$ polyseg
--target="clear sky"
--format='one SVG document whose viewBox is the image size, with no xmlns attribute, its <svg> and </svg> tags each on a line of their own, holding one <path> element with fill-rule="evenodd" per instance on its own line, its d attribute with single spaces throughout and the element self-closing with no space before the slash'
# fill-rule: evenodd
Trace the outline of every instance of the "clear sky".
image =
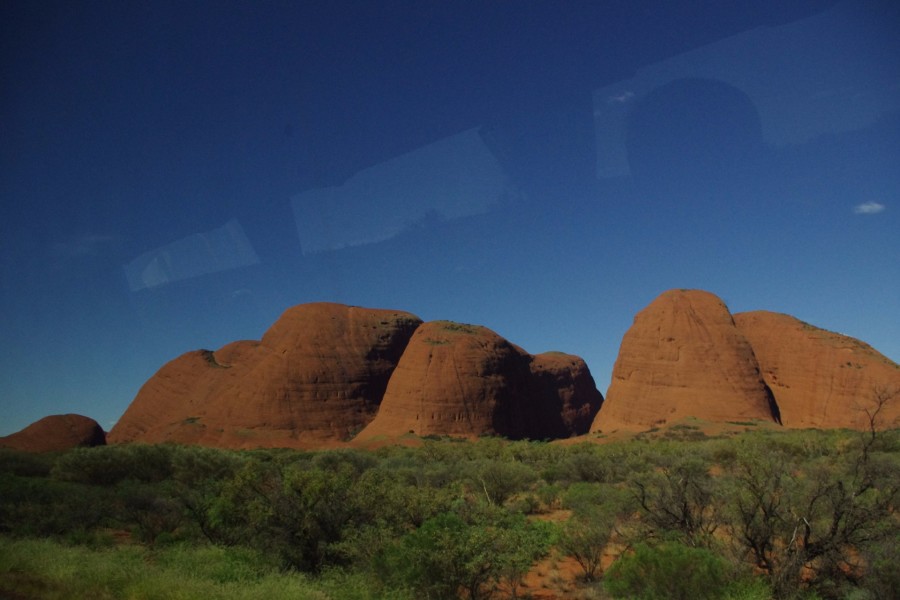
<svg viewBox="0 0 900 600">
<path fill-rule="evenodd" d="M 605 393 L 620 340 L 638 310 L 668 288 L 702 288 L 718 294 L 734 312 L 763 309 L 789 313 L 807 322 L 862 339 L 897 362 L 900 358 L 900 4 L 888 1 L 718 2 L 386 2 L 12 2 L 0 6 L 0 436 L 49 414 L 84 413 L 109 429 L 151 374 L 184 351 L 259 337 L 288 306 L 317 300 L 411 311 L 426 320 L 447 319 L 486 325 L 532 353 L 558 349 L 583 356 Z"/>
</svg>

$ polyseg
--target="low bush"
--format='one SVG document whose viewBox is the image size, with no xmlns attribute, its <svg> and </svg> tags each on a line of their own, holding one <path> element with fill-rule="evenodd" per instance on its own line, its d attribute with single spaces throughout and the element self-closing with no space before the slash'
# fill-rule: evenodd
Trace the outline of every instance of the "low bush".
<svg viewBox="0 0 900 600">
<path fill-rule="evenodd" d="M 726 597 L 725 585 L 728 568 L 725 560 L 702 548 L 693 548 L 674 542 L 667 542 L 654 547 L 641 544 L 635 548 L 634 553 L 622 557 L 609 568 L 604 579 L 604 587 L 614 598 L 629 598 L 637 600 L 712 600 Z"/>
</svg>

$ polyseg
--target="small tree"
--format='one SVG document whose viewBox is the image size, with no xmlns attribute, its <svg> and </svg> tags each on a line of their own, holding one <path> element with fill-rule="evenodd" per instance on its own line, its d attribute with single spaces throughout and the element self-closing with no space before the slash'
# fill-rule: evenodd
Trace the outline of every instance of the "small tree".
<svg viewBox="0 0 900 600">
<path fill-rule="evenodd" d="M 600 571 L 603 552 L 614 530 L 615 514 L 607 509 L 596 508 L 592 510 L 575 513 L 563 526 L 559 542 L 559 547 L 562 553 L 575 559 L 583 571 L 583 578 L 587 581 L 592 581 L 596 579 Z"/>
<path fill-rule="evenodd" d="M 523 515 L 514 515 L 505 520 L 500 538 L 499 578 L 505 583 L 511 600 L 517 600 L 518 592 L 524 578 L 528 573 L 536 561 L 546 556 L 555 534 L 553 525 L 545 522 L 529 522 Z"/>
<path fill-rule="evenodd" d="M 666 455 L 662 460 L 657 471 L 635 478 L 632 482 L 634 496 L 642 511 L 642 524 L 649 529 L 648 535 L 653 536 L 674 532 L 682 542 L 693 547 L 709 547 L 712 543 L 714 534 L 720 523 L 716 508 L 716 492 L 713 479 L 709 473 L 709 463 L 697 457 L 684 455 L 676 456 Z"/>
<path fill-rule="evenodd" d="M 870 430 L 855 440 L 838 455 L 826 456 L 813 463 L 802 463 L 786 453 L 774 451 L 769 445 L 749 444 L 739 452 L 731 474 L 732 487 L 729 499 L 731 538 L 767 577 L 776 597 L 788 597 L 809 580 L 808 573 L 813 573 L 812 586 L 836 578 L 858 579 L 863 570 L 856 557 L 884 539 L 896 539 L 900 533 L 893 510 L 900 497 L 900 474 L 893 459 L 876 451 L 882 435 L 875 427 L 878 412 L 873 410 Z"/>
</svg>

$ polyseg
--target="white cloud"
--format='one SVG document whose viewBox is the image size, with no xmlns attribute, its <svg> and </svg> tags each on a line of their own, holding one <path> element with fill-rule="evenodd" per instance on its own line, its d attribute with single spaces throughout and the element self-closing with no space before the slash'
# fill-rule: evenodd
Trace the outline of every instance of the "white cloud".
<svg viewBox="0 0 900 600">
<path fill-rule="evenodd" d="M 886 207 L 882 204 L 872 201 L 861 204 L 854 207 L 854 214 L 876 214 L 884 211 Z"/>
</svg>

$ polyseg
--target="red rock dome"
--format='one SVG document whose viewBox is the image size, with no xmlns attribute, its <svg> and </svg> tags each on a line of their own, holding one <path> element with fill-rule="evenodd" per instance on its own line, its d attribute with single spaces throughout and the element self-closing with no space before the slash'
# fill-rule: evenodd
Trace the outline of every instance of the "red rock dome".
<svg viewBox="0 0 900 600">
<path fill-rule="evenodd" d="M 4 437 L 0 437 L 0 447 L 6 447 L 29 452 L 45 452 L 62 451 L 77 447 L 90 447 L 106 444 L 105 434 L 101 426 L 93 419 L 77 414 L 64 414 L 47 416 L 33 423 L 20 431 Z"/>
<path fill-rule="evenodd" d="M 788 315 L 764 311 L 737 313 L 734 317 L 737 326 L 752 346 L 764 379 L 772 391 L 780 409 L 782 422 L 786 427 L 801 428 L 815 427 L 865 429 L 869 427 L 867 412 L 874 410 L 877 394 L 894 392 L 899 398 L 886 406 L 878 417 L 877 427 L 896 427 L 900 421 L 900 366 L 859 340 L 815 327 Z"/>
<path fill-rule="evenodd" d="M 189 352 L 166 364 L 146 383 L 109 435 L 110 442 L 178 442 L 230 447 L 284 446 L 289 447 L 310 447 L 329 441 L 349 439 L 374 417 L 390 377 L 411 334 L 422 321 L 412 314 L 400 311 L 359 308 L 330 303 L 310 303 L 288 309 L 259 341 L 238 341 L 213 352 L 204 350 Z"/>
<path fill-rule="evenodd" d="M 697 290 L 671 290 L 662 294 L 636 315 L 633 324 L 624 336 L 612 375 L 612 381 L 604 403 L 592 426 L 593 432 L 618 430 L 644 430 L 692 416 L 712 421 L 777 420 L 777 407 L 761 376 L 751 345 L 736 326 L 725 304 L 713 294 Z"/>
<path fill-rule="evenodd" d="M 467 436 L 499 435 L 515 439 L 539 439 L 565 437 L 586 432 L 589 422 L 603 401 L 584 362 L 578 357 L 556 353 L 534 357 L 487 328 L 444 321 L 436 321 L 422 324 L 412 337 L 389 384 L 378 415 L 360 434 L 360 440 L 380 436 L 394 437 L 405 434 Z"/>
</svg>

